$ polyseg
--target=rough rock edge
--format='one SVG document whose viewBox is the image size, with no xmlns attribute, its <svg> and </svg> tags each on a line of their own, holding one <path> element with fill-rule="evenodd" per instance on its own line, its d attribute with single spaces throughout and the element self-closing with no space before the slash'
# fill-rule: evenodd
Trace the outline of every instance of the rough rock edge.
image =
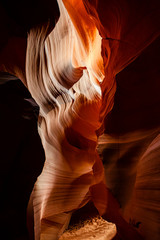
<svg viewBox="0 0 160 240">
<path fill-rule="evenodd" d="M 111 240 L 116 234 L 116 225 L 107 221 L 100 217 L 96 217 L 89 220 L 87 220 L 83 222 L 78 225 L 73 226 L 71 229 L 69 229 L 65 232 L 63 234 L 60 238 L 59 240 L 101 240 Z"/>
</svg>

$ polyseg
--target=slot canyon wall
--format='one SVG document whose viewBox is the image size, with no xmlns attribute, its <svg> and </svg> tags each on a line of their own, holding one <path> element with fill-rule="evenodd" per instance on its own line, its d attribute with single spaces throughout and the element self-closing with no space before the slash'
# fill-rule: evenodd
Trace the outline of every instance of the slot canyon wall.
<svg viewBox="0 0 160 240">
<path fill-rule="evenodd" d="M 160 17 L 160 5 L 159 0 L 110 0 L 52 0 L 54 8 L 50 12 L 50 21 L 44 23 L 45 13 L 49 9 L 43 7 L 31 14 L 27 36 L 27 49 L 25 55 L 25 69 L 15 67 L 11 74 L 18 76 L 28 89 L 32 97 L 39 106 L 38 129 L 45 154 L 45 160 L 42 172 L 35 183 L 32 194 L 33 200 L 35 240 L 58 240 L 68 226 L 74 212 L 78 211 L 92 202 L 99 215 L 116 224 L 118 234 L 115 239 L 131 240 L 135 239 L 156 240 L 160 239 L 160 163 L 159 159 L 160 153 L 160 96 L 159 92 L 160 86 Z M 37 20 L 41 14 L 43 16 L 40 24 L 35 20 L 33 25 L 34 16 Z M 46 5 L 51 2 L 47 0 Z M 37 172 L 40 171 L 40 164 Z"/>
<path fill-rule="evenodd" d="M 53 235 L 57 237 L 61 235 L 69 221 L 72 211 L 81 207 L 92 199 L 101 216 L 107 211 L 107 192 L 105 185 L 103 166 L 96 150 L 98 142 L 98 150 L 104 164 L 106 183 L 121 204 L 122 214 L 132 226 L 137 227 L 146 239 L 151 239 L 153 233 L 156 240 L 159 236 L 159 186 L 158 169 L 159 110 L 159 54 L 159 5 L 158 1 L 99 1 L 59 1 L 60 17 L 53 30 L 46 38 L 46 27 L 32 31 L 28 38 L 27 59 L 26 63 L 27 83 L 30 92 L 40 107 L 39 130 L 45 151 L 46 159 L 42 173 L 35 184 L 33 201 L 35 214 L 35 225 L 36 239 L 46 239 L 53 239 Z M 116 92 L 114 109 L 113 107 L 115 91 Z M 98 194 L 102 196 L 94 199 Z"/>
</svg>

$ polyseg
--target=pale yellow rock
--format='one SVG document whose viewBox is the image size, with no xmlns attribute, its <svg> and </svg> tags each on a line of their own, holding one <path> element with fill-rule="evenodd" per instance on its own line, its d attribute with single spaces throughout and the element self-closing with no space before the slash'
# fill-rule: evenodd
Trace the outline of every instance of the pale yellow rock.
<svg viewBox="0 0 160 240">
<path fill-rule="evenodd" d="M 63 234 L 60 238 L 59 240 L 111 240 L 115 236 L 117 231 L 116 229 L 116 225 L 107 221 L 100 217 L 97 217 L 90 220 L 86 221 L 80 226 L 75 227 L 72 229 L 68 230 L 65 232 Z"/>
</svg>

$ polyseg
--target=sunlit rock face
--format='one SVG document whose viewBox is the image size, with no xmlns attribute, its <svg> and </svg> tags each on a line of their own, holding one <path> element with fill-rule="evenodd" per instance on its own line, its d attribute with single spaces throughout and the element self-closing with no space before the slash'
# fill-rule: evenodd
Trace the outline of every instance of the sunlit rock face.
<svg viewBox="0 0 160 240">
<path fill-rule="evenodd" d="M 40 239 L 55 240 L 59 238 L 67 226 L 69 222 L 72 212 L 86 204 L 89 200 L 93 200 L 96 207 L 102 216 L 107 210 L 107 192 L 104 177 L 104 171 L 102 162 L 97 152 L 98 139 L 107 128 L 106 116 L 112 110 L 116 88 L 116 76 L 139 56 L 151 43 L 155 41 L 159 34 L 159 29 L 158 24 L 159 18 L 157 1 L 148 1 L 144 6 L 144 2 L 122 0 L 116 1 L 58 0 L 60 12 L 60 17 L 55 27 L 48 36 L 48 25 L 30 31 L 28 38 L 28 43 L 26 63 L 26 68 L 27 84 L 30 92 L 40 107 L 39 126 L 39 131 L 45 152 L 46 160 L 42 173 L 39 177 L 35 185 L 34 192 L 34 197 L 35 239 Z M 137 170 L 137 162 L 130 167 L 134 173 L 133 188 L 135 182 Z M 105 135 L 105 145 L 108 140 Z M 101 138 L 98 143 L 102 145 Z M 115 177 L 116 170 L 112 173 Z M 108 184 L 111 190 L 113 186 Z M 110 179 L 106 178 L 109 184 Z M 131 145 L 126 146 L 129 149 Z"/>
<path fill-rule="evenodd" d="M 62 233 L 69 221 L 72 211 L 87 203 L 92 198 L 89 190 L 92 185 L 100 183 L 104 186 L 103 167 L 96 150 L 97 140 L 96 130 L 100 128 L 101 124 L 99 118 L 101 106 L 101 91 L 100 84 L 104 78 L 103 59 L 101 55 L 101 38 L 95 25 L 87 13 L 83 5 L 82 1 L 77 2 L 63 1 L 58 1 L 60 9 L 61 16 L 54 29 L 45 40 L 46 29 L 39 30 L 31 32 L 28 41 L 27 71 L 28 87 L 41 109 L 39 130 L 45 151 L 46 159 L 43 171 L 36 184 L 34 192 L 35 228 L 36 239 L 55 239 Z M 99 211 L 104 214 L 106 206 L 104 197 L 102 203 L 97 203 L 100 207 Z"/>
</svg>

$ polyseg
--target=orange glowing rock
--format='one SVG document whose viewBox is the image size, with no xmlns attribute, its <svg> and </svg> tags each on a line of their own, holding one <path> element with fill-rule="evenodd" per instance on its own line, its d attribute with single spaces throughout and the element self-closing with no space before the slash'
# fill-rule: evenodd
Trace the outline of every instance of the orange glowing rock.
<svg viewBox="0 0 160 240">
<path fill-rule="evenodd" d="M 139 13 L 139 20 L 138 25 L 131 11 L 128 1 L 123 0 L 117 1 L 92 1 L 58 0 L 60 11 L 60 17 L 55 27 L 48 36 L 47 26 L 39 27 L 30 31 L 28 38 L 28 43 L 26 61 L 26 67 L 27 85 L 33 97 L 40 107 L 39 130 L 45 152 L 46 159 L 42 173 L 39 177 L 34 187 L 33 198 L 35 225 L 35 240 L 55 240 L 59 238 L 67 226 L 73 211 L 85 205 L 89 200 L 93 201 L 98 210 L 101 215 L 105 214 L 107 207 L 107 192 L 104 177 L 104 172 L 103 165 L 97 152 L 97 142 L 104 129 L 103 122 L 107 114 L 111 111 L 114 101 L 114 96 L 116 89 L 116 83 L 115 79 L 116 75 L 137 57 L 151 42 L 155 40 L 158 34 L 157 25 L 154 25 L 157 19 L 157 15 L 146 15 L 142 10 L 142 16 L 146 18 L 141 18 Z M 147 30 L 144 27 L 147 23 L 153 26 Z M 152 22 L 149 20 L 153 18 Z"/>
</svg>

